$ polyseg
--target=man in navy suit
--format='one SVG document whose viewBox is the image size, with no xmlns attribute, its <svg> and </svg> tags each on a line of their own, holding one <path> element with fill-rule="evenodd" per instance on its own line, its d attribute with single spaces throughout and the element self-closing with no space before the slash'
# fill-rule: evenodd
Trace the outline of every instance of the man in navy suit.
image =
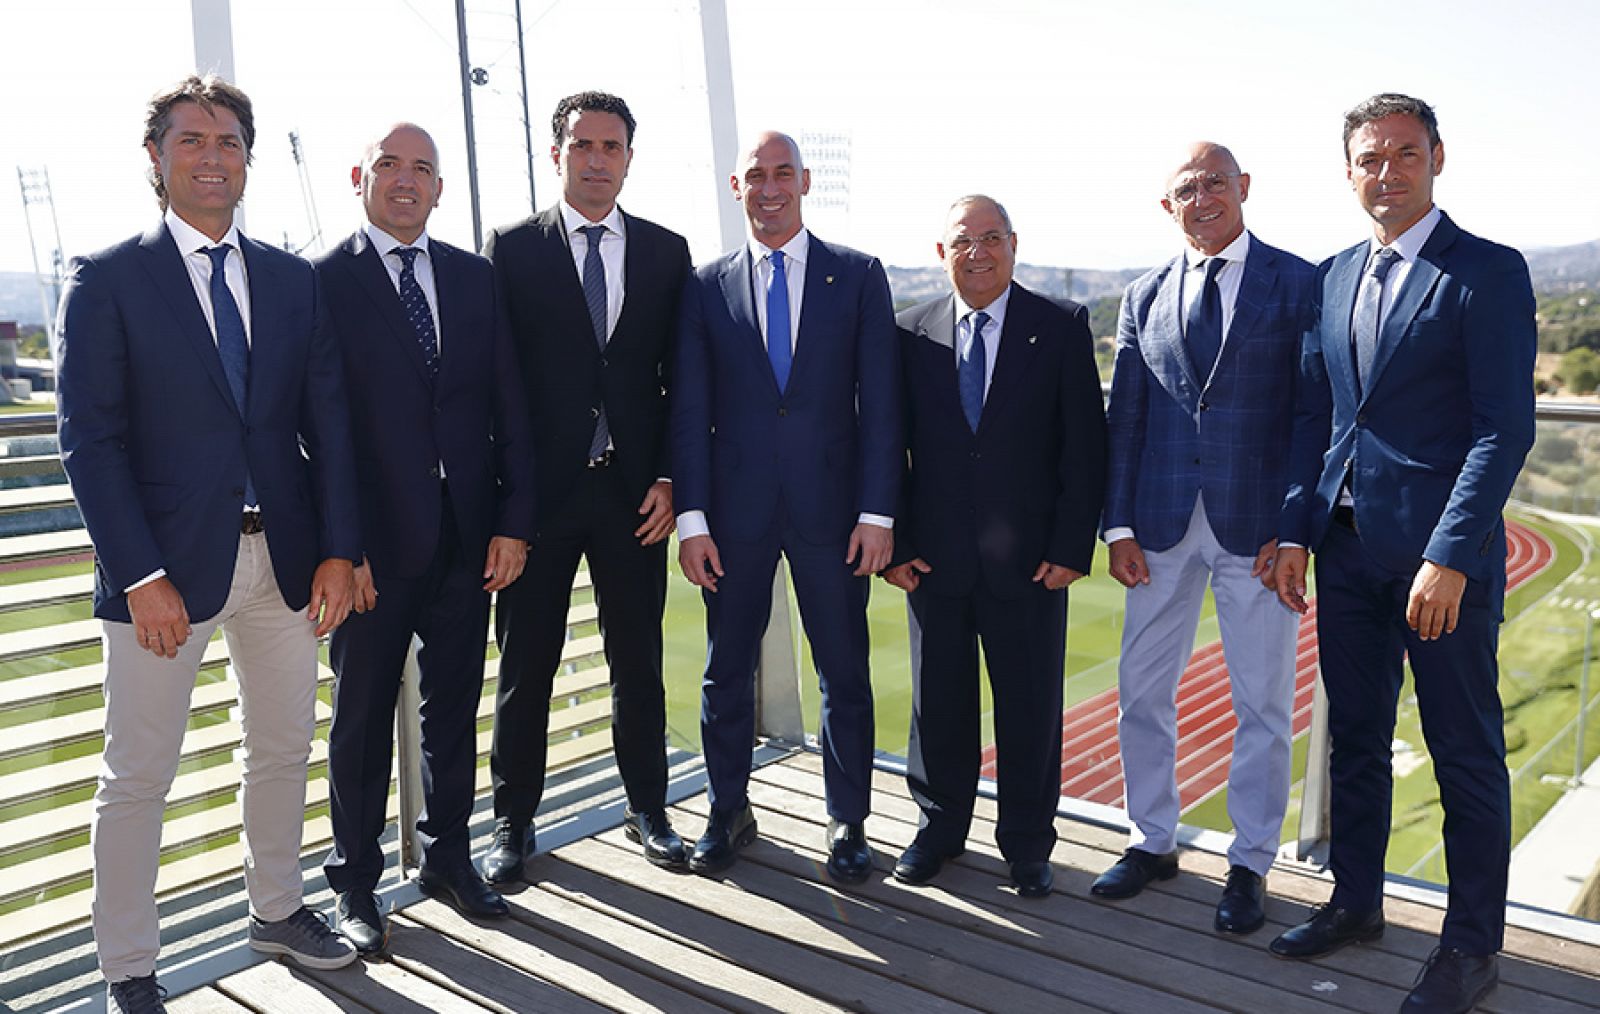
<svg viewBox="0 0 1600 1014">
<path fill-rule="evenodd" d="M 1111 468 L 1104 518 L 1112 575 L 1128 589 L 1119 668 L 1119 742 L 1132 843 L 1121 859 L 1092 884 L 1092 893 L 1107 898 L 1132 898 L 1151 880 L 1175 876 L 1180 796 L 1175 774 L 1178 682 L 1193 645 L 1207 583 L 1214 594 L 1237 724 L 1229 773 L 1228 809 L 1235 833 L 1229 852 L 1230 870 L 1213 925 L 1221 932 L 1250 933 L 1264 924 L 1264 877 L 1274 860 L 1288 798 L 1297 616 L 1277 601 L 1270 579 L 1276 547 L 1275 529 L 1285 487 L 1294 372 L 1310 308 L 1314 270 L 1303 260 L 1265 244 L 1245 229 L 1243 210 L 1251 182 L 1226 147 L 1199 141 L 1169 176 L 1161 204 L 1185 235 L 1185 253 L 1132 282 L 1122 303 L 1110 404 Z"/>
<path fill-rule="evenodd" d="M 1534 436 L 1533 370 L 1536 342 L 1533 293 L 1522 255 L 1461 230 L 1434 205 L 1432 191 L 1445 159 L 1433 109 L 1414 97 L 1382 93 L 1346 113 L 1344 135 L 1348 178 L 1375 234 L 1321 265 L 1317 320 L 1304 345 L 1288 489 L 1279 530 L 1278 592 L 1287 605 L 1304 612 L 1307 548 L 1317 551 L 1318 633 L 1331 739 L 1332 899 L 1270 945 L 1282 957 L 1309 958 L 1383 934 L 1384 861 L 1392 807 L 1391 742 L 1407 657 L 1440 791 L 1450 896 L 1438 947 L 1406 1001 L 1403 1011 L 1467 1011 L 1498 982 L 1496 954 L 1502 945 L 1510 845 L 1510 803 L 1496 654 L 1504 598 L 1506 546 L 1502 510 Z"/>
<path fill-rule="evenodd" d="M 363 955 L 382 951 L 386 928 L 373 893 L 384 868 L 380 846 L 390 779 L 393 718 L 403 666 L 414 635 L 423 642 L 419 653 L 424 810 L 416 826 L 425 852 L 418 884 L 471 916 L 502 917 L 509 909 L 470 864 L 467 823 L 473 804 L 476 767 L 476 716 L 481 692 L 490 597 L 520 575 L 533 525 L 533 496 L 526 414 L 495 278 L 487 260 L 429 237 L 425 226 L 442 190 L 437 147 L 424 129 L 403 122 L 369 145 L 351 177 L 368 222 L 316 265 L 342 349 L 354 436 L 366 559 L 356 570 L 356 612 L 332 638 L 330 657 L 336 676 L 329 756 L 334 846 L 323 866 L 336 893 L 341 930 Z"/>
<path fill-rule="evenodd" d="M 539 516 L 527 572 L 498 596 L 495 621 L 501 655 L 491 765 L 497 822 L 494 846 L 483 862 L 490 882 L 516 882 L 536 844 L 533 826 L 545 785 L 550 697 L 567 636 L 567 616 L 580 557 L 587 560 L 612 689 L 612 748 L 627 797 L 623 826 L 648 861 L 666 868 L 683 868 L 689 855 L 667 814 L 666 716 L 662 664 L 668 540 L 673 522 L 671 473 L 667 452 L 668 373 L 683 286 L 691 266 L 683 237 L 621 209 L 617 201 L 631 163 L 635 119 L 620 96 L 586 90 L 560 100 L 552 116 L 552 158 L 562 182 L 561 201 L 529 219 L 494 231 L 485 245 L 505 300 L 533 425 Z"/>
<path fill-rule="evenodd" d="M 189 78 L 150 99 L 144 139 L 164 220 L 146 234 L 75 261 L 61 304 L 57 343 L 59 447 L 96 554 L 94 612 L 104 623 L 106 739 L 91 828 L 95 878 L 93 912 L 96 946 L 111 1011 L 163 1009 L 154 971 L 160 943 L 155 891 L 165 798 L 178 767 L 196 672 L 213 633 L 222 627 L 239 687 L 243 728 L 241 792 L 250 945 L 321 969 L 346 965 L 356 954 L 302 903 L 299 859 L 315 701 L 318 637 L 338 626 L 350 608 L 360 537 L 355 511 L 354 465 L 339 358 L 309 263 L 243 237 L 233 221 L 255 137 L 251 101 L 232 85 L 210 76 Z"/>
<path fill-rule="evenodd" d="M 688 580 L 704 589 L 709 647 L 702 702 L 702 737 L 712 813 L 690 863 L 700 873 L 724 869 L 756 835 L 756 825 L 746 792 L 754 737 L 754 671 L 770 611 L 773 579 L 780 552 L 789 560 L 803 621 L 819 673 L 822 695 L 820 737 L 829 817 L 829 875 L 844 882 L 864 881 L 873 863 L 862 825 L 869 810 L 874 733 L 866 612 L 870 576 L 890 562 L 893 518 L 903 455 L 898 351 L 886 274 L 876 259 L 813 237 L 803 226 L 801 204 L 811 182 L 793 138 L 769 131 L 745 149 L 729 185 L 747 213 L 749 244 L 694 272 L 684 294 L 671 417 L 680 564 Z"/>
<path fill-rule="evenodd" d="M 909 594 L 914 703 L 908 751 L 907 783 L 922 812 L 920 830 L 893 870 L 904 883 L 923 883 L 937 874 L 945 858 L 961 854 L 970 825 L 981 764 L 978 642 L 987 660 L 994 702 L 1000 809 L 996 838 L 1020 895 L 1041 898 L 1051 892 L 1054 821 L 1060 795 L 1067 586 L 1089 573 L 1105 478 L 1105 420 L 1086 307 L 1042 298 L 1012 281 L 1017 238 L 1003 205 L 977 194 L 954 202 L 937 249 L 955 291 L 902 312 L 899 319 L 910 458 L 894 559 L 884 578 Z"/>
</svg>

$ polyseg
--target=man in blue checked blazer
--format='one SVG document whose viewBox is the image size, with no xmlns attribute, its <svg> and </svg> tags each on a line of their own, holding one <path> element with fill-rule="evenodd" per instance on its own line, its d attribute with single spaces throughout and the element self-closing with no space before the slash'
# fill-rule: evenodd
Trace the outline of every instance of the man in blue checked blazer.
<svg viewBox="0 0 1600 1014">
<path fill-rule="evenodd" d="M 1235 831 L 1228 880 L 1214 920 L 1218 931 L 1248 934 L 1263 924 L 1263 877 L 1274 860 L 1289 790 L 1291 716 L 1297 619 L 1271 589 L 1277 516 L 1285 487 L 1296 357 L 1310 307 L 1314 270 L 1303 260 L 1262 243 L 1245 229 L 1242 210 L 1251 182 L 1225 146 L 1194 143 L 1169 177 L 1161 205 L 1184 233 L 1185 252 L 1130 284 L 1122 304 L 1109 409 L 1110 477 L 1103 518 L 1112 575 L 1128 588 L 1119 675 L 1119 735 L 1131 842 L 1123 857 L 1091 886 L 1095 895 L 1130 898 L 1150 881 L 1175 875 L 1179 793 L 1175 774 L 1178 682 L 1192 649 L 1207 583 L 1214 594 L 1237 720 L 1227 802 Z"/>
</svg>

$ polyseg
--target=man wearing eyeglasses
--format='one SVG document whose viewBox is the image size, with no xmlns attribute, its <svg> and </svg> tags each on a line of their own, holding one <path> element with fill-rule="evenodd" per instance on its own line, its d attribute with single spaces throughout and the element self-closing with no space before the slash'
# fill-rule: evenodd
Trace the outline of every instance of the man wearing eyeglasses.
<svg viewBox="0 0 1600 1014">
<path fill-rule="evenodd" d="M 1228 810 L 1234 829 L 1227 880 L 1213 923 L 1218 932 L 1246 934 L 1263 925 L 1264 876 L 1274 862 L 1290 784 L 1290 744 L 1297 617 L 1277 600 L 1271 585 L 1277 518 L 1285 486 L 1296 353 L 1309 316 L 1314 273 L 1309 263 L 1260 241 L 1245 229 L 1242 209 L 1252 182 L 1226 147 L 1205 141 L 1193 144 L 1169 177 L 1161 205 L 1184 233 L 1185 251 L 1130 284 L 1122 303 L 1109 408 L 1110 476 L 1103 517 L 1112 575 L 1128 589 L 1119 668 L 1119 737 L 1131 847 L 1090 888 L 1096 896 L 1121 900 L 1177 873 L 1176 833 L 1180 809 L 1176 689 L 1193 647 L 1207 584 L 1212 588 L 1237 723 L 1229 772 Z"/>
<path fill-rule="evenodd" d="M 914 704 L 908 751 L 907 782 L 922 812 L 918 834 L 893 869 L 896 879 L 916 885 L 934 878 L 944 860 L 962 853 L 972 816 L 980 765 L 979 644 L 988 662 L 1000 772 L 997 841 L 1019 895 L 1040 898 L 1051 892 L 1055 813 L 1060 792 L 1067 587 L 1090 571 L 1105 474 L 1105 423 L 1087 311 L 1076 303 L 1046 299 L 1012 282 L 1017 239 L 1005 208 L 989 197 L 973 195 L 952 204 L 938 252 L 955 291 L 899 314 L 910 456 L 894 561 L 883 577 L 909 595 Z"/>
<path fill-rule="evenodd" d="M 1536 432 L 1532 377 L 1536 345 L 1535 304 L 1526 263 L 1518 252 L 1461 231 L 1432 201 L 1434 179 L 1443 169 L 1444 153 L 1433 108 L 1409 95 L 1375 95 L 1345 114 L 1343 135 L 1348 180 L 1374 227 L 1373 235 L 1322 264 L 1316 325 L 1305 337 L 1288 492 L 1278 533 L 1284 541 L 1276 587 L 1287 606 L 1305 612 L 1307 548 L 1317 551 L 1319 656 L 1329 703 L 1333 891 L 1329 901 L 1271 943 L 1281 957 L 1309 959 L 1383 935 L 1384 855 L 1389 841 L 1393 783 L 1391 745 L 1407 658 L 1444 815 L 1443 831 L 1450 894 L 1438 946 L 1401 1009 L 1408 1012 L 1470 1010 L 1498 981 L 1496 957 L 1503 941 L 1511 833 L 1511 806 L 1496 652 L 1506 577 L 1506 537 L 1501 513 Z"/>
</svg>

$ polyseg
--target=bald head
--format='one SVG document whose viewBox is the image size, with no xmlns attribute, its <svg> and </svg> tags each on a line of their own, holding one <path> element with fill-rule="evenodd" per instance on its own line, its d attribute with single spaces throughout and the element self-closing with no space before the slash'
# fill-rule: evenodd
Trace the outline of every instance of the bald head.
<svg viewBox="0 0 1600 1014">
<path fill-rule="evenodd" d="M 361 199 L 369 222 L 400 242 L 410 245 L 421 235 L 442 191 L 442 181 L 439 175 L 437 147 L 429 134 L 416 124 L 402 122 L 390 126 L 383 135 L 366 146 L 361 163 L 352 169 L 352 183 Z"/>
<path fill-rule="evenodd" d="M 1206 256 L 1215 256 L 1235 241 L 1244 230 L 1242 206 L 1248 195 L 1250 177 L 1241 171 L 1235 157 L 1227 147 L 1212 141 L 1199 141 L 1189 144 L 1181 162 L 1168 176 L 1161 205 L 1178 224 L 1190 246 Z"/>
<path fill-rule="evenodd" d="M 790 135 L 774 131 L 759 133 L 744 150 L 737 168 L 729 179 L 733 196 L 744 206 L 751 236 L 770 248 L 777 249 L 794 237 L 802 227 L 801 199 L 809 190 L 810 180 L 809 171 L 804 168 L 799 146 Z"/>
</svg>

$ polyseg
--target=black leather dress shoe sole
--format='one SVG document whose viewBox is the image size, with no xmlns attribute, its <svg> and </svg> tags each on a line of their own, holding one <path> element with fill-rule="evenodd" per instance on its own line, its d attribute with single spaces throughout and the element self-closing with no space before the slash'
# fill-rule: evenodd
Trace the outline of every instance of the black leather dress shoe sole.
<svg viewBox="0 0 1600 1014">
<path fill-rule="evenodd" d="M 1137 896 L 1150 882 L 1170 880 L 1177 875 L 1179 868 L 1176 853 L 1159 855 L 1129 848 L 1118 862 L 1097 878 L 1089 889 L 1094 896 L 1112 900 L 1123 900 Z"/>
<path fill-rule="evenodd" d="M 895 879 L 903 883 L 915 885 L 925 884 L 930 881 L 940 872 L 945 861 L 960 856 L 962 852 L 944 853 L 916 844 L 907 848 L 895 865 L 892 872 Z"/>
<path fill-rule="evenodd" d="M 1282 933 L 1269 944 L 1268 950 L 1273 956 L 1289 960 L 1307 960 L 1329 955 L 1351 944 L 1372 942 L 1382 938 L 1386 925 L 1380 911 L 1360 921 L 1319 915 Z"/>
<path fill-rule="evenodd" d="M 478 878 L 477 871 L 467 864 L 460 872 L 440 873 L 423 867 L 417 878 L 417 885 L 424 894 L 451 905 L 464 915 L 484 919 L 497 919 L 509 916 L 509 906 L 499 894 Z"/>
</svg>

